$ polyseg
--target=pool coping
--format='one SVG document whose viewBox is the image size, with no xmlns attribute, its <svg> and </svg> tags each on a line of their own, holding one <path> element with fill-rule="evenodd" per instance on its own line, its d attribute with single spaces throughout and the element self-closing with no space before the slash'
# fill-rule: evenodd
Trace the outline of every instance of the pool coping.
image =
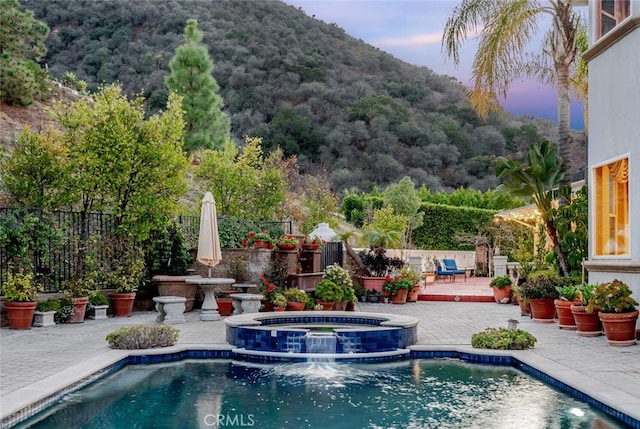
<svg viewBox="0 0 640 429">
<path fill-rule="evenodd" d="M 9 428 L 27 419 L 57 401 L 61 396 L 86 385 L 108 373 L 129 364 L 143 364 L 194 358 L 235 358 L 232 345 L 209 345 L 187 344 L 157 349 L 131 350 L 110 350 L 60 372 L 45 378 L 2 397 L 2 415 L 0 415 L 0 428 Z M 509 351 L 478 349 L 462 345 L 443 346 L 439 345 L 414 345 L 407 347 L 410 351 L 408 358 L 453 358 L 475 363 L 510 366 L 520 369 L 534 377 L 582 400 L 633 428 L 640 428 L 640 403 L 639 399 L 585 375 L 577 371 L 538 354 L 531 350 L 517 351 Z"/>
</svg>

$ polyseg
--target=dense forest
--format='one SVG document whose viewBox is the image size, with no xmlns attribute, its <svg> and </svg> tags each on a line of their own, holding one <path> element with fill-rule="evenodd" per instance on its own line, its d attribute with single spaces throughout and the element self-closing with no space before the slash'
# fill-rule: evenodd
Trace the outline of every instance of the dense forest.
<svg viewBox="0 0 640 429">
<path fill-rule="evenodd" d="M 555 123 L 531 117 L 515 118 L 508 114 L 483 121 L 468 106 L 465 87 L 451 77 L 438 75 L 428 68 L 413 66 L 348 35 L 338 26 L 309 17 L 300 10 L 279 1 L 95 0 L 24 0 L 20 3 L 49 25 L 51 32 L 46 41 L 48 52 L 42 62 L 54 77 L 61 79 L 65 72 L 72 72 L 93 90 L 103 83 L 121 82 L 127 94 L 142 94 L 147 100 L 147 111 L 154 112 L 164 109 L 168 94 L 164 81 L 169 72 L 168 64 L 178 46 L 184 42 L 183 33 L 187 19 L 196 18 L 215 66 L 213 73 L 224 99 L 224 109 L 231 119 L 233 139 L 240 143 L 245 135 L 262 137 L 266 150 L 279 146 L 288 154 L 296 154 L 303 171 L 309 173 L 326 172 L 335 191 L 350 189 L 369 191 L 375 186 L 383 187 L 407 175 L 418 185 L 424 184 L 432 190 L 449 190 L 463 186 L 484 190 L 497 187 L 493 163 L 496 156 L 508 155 L 522 161 L 528 145 L 546 138 L 555 142 Z M 575 166 L 584 166 L 584 138 L 576 133 Z"/>
</svg>

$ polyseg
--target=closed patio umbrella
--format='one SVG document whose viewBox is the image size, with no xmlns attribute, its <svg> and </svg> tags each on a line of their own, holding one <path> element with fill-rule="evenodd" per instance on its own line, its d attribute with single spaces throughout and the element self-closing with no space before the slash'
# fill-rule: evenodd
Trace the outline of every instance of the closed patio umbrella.
<svg viewBox="0 0 640 429">
<path fill-rule="evenodd" d="M 200 222 L 199 239 L 197 254 L 197 261 L 209 267 L 208 277 L 211 277 L 211 268 L 222 261 L 222 254 L 220 246 L 217 223 L 216 207 L 214 198 L 210 192 L 206 192 L 202 202 Z"/>
</svg>

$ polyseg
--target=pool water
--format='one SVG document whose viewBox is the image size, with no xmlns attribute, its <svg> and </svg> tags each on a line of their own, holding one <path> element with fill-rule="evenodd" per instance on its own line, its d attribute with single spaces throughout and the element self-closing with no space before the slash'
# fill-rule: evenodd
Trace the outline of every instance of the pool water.
<svg viewBox="0 0 640 429">
<path fill-rule="evenodd" d="M 513 368 L 473 364 L 450 359 L 414 359 L 381 364 L 352 364 L 320 362 L 285 364 L 256 364 L 227 360 L 189 360 L 164 364 L 130 365 L 76 392 L 67 395 L 58 403 L 18 426 L 36 428 L 221 428 L 225 427 L 354 429 L 359 428 L 613 428 L 624 427 L 588 405 L 550 387 Z"/>
</svg>

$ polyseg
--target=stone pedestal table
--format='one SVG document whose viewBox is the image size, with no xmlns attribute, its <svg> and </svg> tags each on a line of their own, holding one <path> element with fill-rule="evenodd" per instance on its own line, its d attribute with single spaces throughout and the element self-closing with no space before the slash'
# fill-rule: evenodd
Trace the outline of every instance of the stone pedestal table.
<svg viewBox="0 0 640 429">
<path fill-rule="evenodd" d="M 227 286 L 235 283 L 235 279 L 229 278 L 187 278 L 185 282 L 196 284 L 204 290 L 205 296 L 201 309 L 200 320 L 203 321 L 213 321 L 220 320 L 220 316 L 218 311 L 218 307 L 215 298 L 215 288 L 219 286 Z"/>
</svg>

